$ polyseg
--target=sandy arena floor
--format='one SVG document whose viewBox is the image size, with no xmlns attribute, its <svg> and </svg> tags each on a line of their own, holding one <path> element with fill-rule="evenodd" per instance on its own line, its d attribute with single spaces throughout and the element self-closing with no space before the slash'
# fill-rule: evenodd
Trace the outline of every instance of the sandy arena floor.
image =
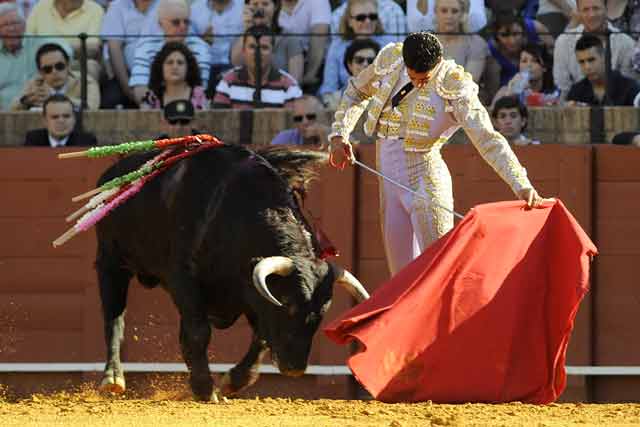
<svg viewBox="0 0 640 427">
<path fill-rule="evenodd" d="M 386 426 L 390 427 L 427 426 L 582 426 L 640 426 L 640 404 L 554 404 L 542 406 L 525 405 L 516 403 L 500 405 L 468 404 L 459 405 L 413 404 L 385 404 L 373 401 L 360 401 L 273 399 L 235 399 L 223 404 L 197 403 L 184 396 L 159 393 L 151 399 L 107 398 L 90 391 L 69 394 L 35 395 L 26 399 L 14 400 L 0 397 L 0 426 L 107 426 L 111 427 L 134 426 L 186 426 L 255 427 L 259 426 L 294 427 L 313 427 L 336 426 L 343 427 Z"/>
</svg>

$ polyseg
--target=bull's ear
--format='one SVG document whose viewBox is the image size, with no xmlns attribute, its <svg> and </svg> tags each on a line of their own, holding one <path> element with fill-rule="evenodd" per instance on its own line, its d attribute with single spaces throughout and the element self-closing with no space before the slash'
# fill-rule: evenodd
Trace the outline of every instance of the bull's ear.
<svg viewBox="0 0 640 427">
<path fill-rule="evenodd" d="M 325 151 L 306 149 L 304 150 L 285 147 L 268 147 L 258 149 L 256 152 L 268 161 L 292 187 L 306 190 L 310 183 L 317 175 L 316 170 L 320 167 L 327 164 L 328 160 L 328 155 Z"/>
</svg>

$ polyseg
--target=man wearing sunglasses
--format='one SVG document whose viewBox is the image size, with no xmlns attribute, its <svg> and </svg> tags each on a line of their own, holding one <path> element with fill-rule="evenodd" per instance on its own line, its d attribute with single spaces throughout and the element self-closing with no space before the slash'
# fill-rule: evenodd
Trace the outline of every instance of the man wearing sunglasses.
<svg viewBox="0 0 640 427">
<path fill-rule="evenodd" d="M 0 67 L 2 78 L 0 82 L 0 110 L 8 110 L 13 100 L 23 89 L 25 82 L 34 77 L 38 71 L 34 59 L 38 48 L 46 43 L 56 42 L 64 45 L 67 51 L 71 53 L 71 49 L 64 41 L 51 38 L 37 37 L 24 37 L 25 29 L 25 21 L 19 10 L 19 6 L 14 2 L 0 2 Z"/>
<path fill-rule="evenodd" d="M 303 97 L 295 100 L 293 106 L 293 115 L 292 117 L 295 128 L 281 131 L 271 142 L 272 145 L 303 145 L 310 144 L 322 146 L 326 143 L 330 129 L 322 120 L 324 114 L 323 109 L 323 105 L 317 97 L 310 95 L 304 95 Z"/>
<path fill-rule="evenodd" d="M 515 156 L 504 137 L 493 128 L 489 115 L 478 98 L 478 88 L 470 74 L 452 60 L 443 60 L 443 48 L 436 36 L 426 31 L 409 34 L 403 43 L 389 44 L 380 51 L 373 63 L 350 80 L 336 113 L 330 137 L 332 164 L 341 167 L 355 159 L 349 137 L 363 112 L 367 110 L 364 128 L 366 134 L 377 138 L 378 168 L 381 173 L 412 189 L 418 196 L 386 181 L 381 181 L 382 189 L 381 205 L 383 236 L 390 271 L 395 274 L 421 253 L 426 247 L 453 228 L 453 199 L 451 177 L 440 153 L 441 148 L 455 131 L 462 127 L 474 146 L 520 199 L 526 200 L 529 206 L 538 206 L 543 201 L 529 181 L 526 171 Z"/>
<path fill-rule="evenodd" d="M 37 50 L 35 60 L 39 75 L 26 83 L 22 92 L 12 103 L 11 109 L 15 111 L 22 110 L 40 110 L 48 97 L 55 94 L 65 95 L 71 99 L 77 110 L 81 105 L 81 80 L 70 69 L 70 58 L 67 52 L 61 45 L 54 43 L 46 43 Z M 100 105 L 100 91 L 98 83 L 89 75 L 87 75 L 87 104 L 89 110 L 97 110 Z"/>
</svg>

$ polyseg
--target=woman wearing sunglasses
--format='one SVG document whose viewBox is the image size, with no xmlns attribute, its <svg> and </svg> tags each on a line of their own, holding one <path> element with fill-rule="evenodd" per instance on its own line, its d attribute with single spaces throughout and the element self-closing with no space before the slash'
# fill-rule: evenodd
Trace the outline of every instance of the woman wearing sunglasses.
<svg viewBox="0 0 640 427">
<path fill-rule="evenodd" d="M 190 49 L 181 42 L 167 42 L 156 55 L 151 66 L 151 72 L 148 86 L 149 90 L 141 103 L 141 109 L 157 109 L 162 108 L 173 101 L 186 99 L 191 101 L 194 107 L 200 110 L 208 108 L 209 104 L 204 91 L 197 61 Z"/>
<path fill-rule="evenodd" d="M 323 81 L 318 93 L 324 100 L 326 96 L 345 87 L 350 77 L 348 70 L 344 62 L 345 51 L 352 41 L 358 39 L 371 38 L 381 46 L 394 41 L 393 37 L 384 35 L 384 30 L 378 15 L 378 6 L 376 0 L 348 0 L 345 12 L 341 19 L 339 28 L 340 36 L 333 39 L 329 47 L 325 61 Z"/>
<path fill-rule="evenodd" d="M 11 109 L 15 111 L 20 110 L 40 110 L 48 97 L 55 94 L 65 95 L 71 99 L 76 109 L 80 108 L 81 100 L 81 79 L 70 70 L 70 57 L 66 50 L 58 44 L 52 43 L 45 43 L 37 50 L 35 59 L 38 70 L 38 75 L 26 83 L 22 92 L 12 103 Z M 100 91 L 98 83 L 89 75 L 87 75 L 87 105 L 89 110 L 97 110 L 100 105 Z"/>
</svg>

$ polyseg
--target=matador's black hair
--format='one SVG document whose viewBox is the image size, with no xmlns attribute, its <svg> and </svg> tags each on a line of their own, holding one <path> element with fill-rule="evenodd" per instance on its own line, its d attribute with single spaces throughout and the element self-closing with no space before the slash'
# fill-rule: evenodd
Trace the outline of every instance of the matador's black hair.
<svg viewBox="0 0 640 427">
<path fill-rule="evenodd" d="M 410 33 L 404 41 L 402 53 L 405 65 L 409 68 L 417 72 L 422 73 L 432 70 L 439 62 L 443 55 L 443 49 L 441 43 L 434 34 L 424 31 Z"/>
</svg>

